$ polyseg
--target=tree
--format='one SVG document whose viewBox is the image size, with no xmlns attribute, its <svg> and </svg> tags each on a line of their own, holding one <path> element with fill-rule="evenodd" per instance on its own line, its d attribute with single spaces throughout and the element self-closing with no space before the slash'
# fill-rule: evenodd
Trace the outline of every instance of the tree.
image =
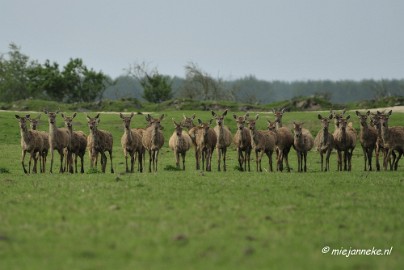
<svg viewBox="0 0 404 270">
<path fill-rule="evenodd" d="M 39 65 L 28 70 L 28 75 L 29 79 L 28 86 L 30 92 L 37 93 L 36 97 L 42 98 L 46 98 L 57 101 L 62 102 L 65 98 L 66 92 L 66 88 L 64 79 L 59 69 L 59 65 L 56 63 L 51 63 L 47 59 L 43 65 Z"/>
<path fill-rule="evenodd" d="M 156 68 L 150 71 L 147 67 L 145 63 L 137 64 L 129 69 L 129 75 L 132 76 L 138 80 L 143 89 L 143 98 L 148 101 L 154 103 L 159 103 L 163 101 L 168 100 L 172 98 L 172 81 L 170 77 L 159 74 Z"/>
<path fill-rule="evenodd" d="M 68 63 L 64 68 L 61 74 L 62 74 L 65 85 L 65 95 L 67 102 L 88 102 L 96 100 L 97 98 L 101 98 L 104 91 L 107 85 L 110 81 L 108 77 L 101 72 L 96 72 L 91 69 L 89 70 L 83 63 L 82 59 L 71 59 Z"/>
<path fill-rule="evenodd" d="M 234 100 L 234 95 L 233 97 L 232 91 L 225 89 L 224 83 L 221 78 L 215 79 L 205 72 L 202 71 L 196 64 L 192 62 L 185 66 L 186 76 L 183 86 L 180 92 L 182 97 L 191 98 L 193 99 L 196 98 L 204 100 Z"/>
<path fill-rule="evenodd" d="M 28 76 L 28 69 L 36 67 L 38 65 L 35 61 L 30 61 L 29 57 L 25 55 L 20 52 L 20 48 L 16 44 L 12 43 L 9 46 L 10 51 L 5 55 L 4 54 L 0 55 L 0 94 L 1 100 L 7 102 L 20 99 L 26 98 L 31 96 L 35 94 L 33 91 L 29 91 L 28 86 L 29 77 Z"/>
</svg>

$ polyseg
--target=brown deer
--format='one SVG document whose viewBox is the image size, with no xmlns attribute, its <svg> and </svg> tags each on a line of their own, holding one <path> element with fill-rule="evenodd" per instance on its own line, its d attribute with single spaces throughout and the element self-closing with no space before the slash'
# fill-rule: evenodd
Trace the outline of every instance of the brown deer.
<svg viewBox="0 0 404 270">
<path fill-rule="evenodd" d="M 233 141 L 237 149 L 238 160 L 239 164 L 239 169 L 242 171 L 247 171 L 247 165 L 250 172 L 250 157 L 252 148 L 251 141 L 251 136 L 249 130 L 245 126 L 249 116 L 248 112 L 243 116 L 238 116 L 234 114 L 233 116 L 236 122 L 237 127 L 237 131 L 233 139 Z"/>
<path fill-rule="evenodd" d="M 224 118 L 227 114 L 228 110 L 226 109 L 223 113 L 222 115 L 218 115 L 213 111 L 211 111 L 212 115 L 215 119 L 217 124 L 214 128 L 214 130 L 217 136 L 217 143 L 216 145 L 218 157 L 218 171 L 221 171 L 221 159 L 223 159 L 223 170 L 226 171 L 226 156 L 227 148 L 231 145 L 232 139 L 232 135 L 229 129 L 224 124 Z"/>
<path fill-rule="evenodd" d="M 261 163 L 263 154 L 265 153 L 269 160 L 269 169 L 272 173 L 273 169 L 272 162 L 272 154 L 276 147 L 276 135 L 272 132 L 268 130 L 257 130 L 256 123 L 259 117 L 258 113 L 254 120 L 250 118 L 248 125 L 249 125 L 251 140 L 251 145 L 255 152 L 256 156 L 256 170 L 262 173 L 262 168 Z"/>
<path fill-rule="evenodd" d="M 200 152 L 199 154 L 197 150 L 196 135 L 198 130 L 197 126 L 193 122 L 196 116 L 194 113 L 191 117 L 186 117 L 188 116 L 183 115 L 183 119 L 180 124 L 181 124 L 181 126 L 188 129 L 188 133 L 191 139 L 194 146 L 195 153 L 196 169 L 199 170 L 200 168 Z"/>
<path fill-rule="evenodd" d="M 43 142 L 43 146 L 42 150 L 37 154 L 39 154 L 40 162 L 40 172 L 45 173 L 46 171 L 46 160 L 49 149 L 49 134 L 46 132 L 42 131 L 38 131 L 42 138 Z M 38 130 L 39 121 L 41 116 L 41 114 L 40 114 L 35 118 L 31 118 L 30 115 L 26 115 L 27 120 L 30 121 L 30 125 L 32 130 Z"/>
<path fill-rule="evenodd" d="M 334 140 L 334 145 L 338 155 L 338 170 L 340 171 L 344 170 L 345 171 L 351 171 L 351 164 L 352 154 L 356 145 L 356 131 L 352 127 L 352 126 L 348 124 L 347 120 L 351 119 L 349 114 L 346 118 L 340 117 L 336 125 L 336 128 L 333 134 Z M 345 165 L 342 168 L 342 162 Z M 334 114 L 334 118 L 336 117 Z M 343 152 L 343 157 L 342 155 Z"/>
<path fill-rule="evenodd" d="M 283 108 L 279 110 L 273 108 L 273 112 L 275 116 L 275 128 L 272 127 L 268 130 L 271 130 L 277 134 L 277 145 L 276 149 L 277 157 L 277 170 L 283 171 L 283 162 L 285 159 L 286 168 L 287 172 L 290 172 L 290 167 L 288 161 L 288 155 L 292 146 L 294 142 L 294 138 L 292 133 L 290 129 L 286 127 L 283 127 L 282 120 L 283 115 L 285 112 L 286 108 Z M 271 125 L 270 122 L 268 129 Z"/>
<path fill-rule="evenodd" d="M 293 122 L 294 130 L 294 147 L 296 151 L 298 159 L 298 172 L 306 172 L 307 170 L 307 156 L 308 152 L 313 148 L 314 142 L 313 138 L 309 130 L 302 127 L 303 123 L 299 123 Z"/>
<path fill-rule="evenodd" d="M 111 173 L 114 173 L 112 157 L 113 145 L 113 137 L 111 133 L 107 131 L 98 129 L 98 125 L 100 121 L 99 113 L 94 117 L 86 116 L 88 120 L 88 125 L 90 133 L 87 137 L 87 146 L 91 162 L 90 161 L 91 168 L 96 168 L 97 164 L 98 154 L 102 155 L 101 156 L 101 164 L 102 172 L 105 173 L 107 161 L 107 157 L 105 151 L 109 153 L 111 165 Z"/>
<path fill-rule="evenodd" d="M 384 146 L 383 140 L 382 138 L 381 131 L 380 116 L 384 114 L 385 113 L 378 112 L 375 114 L 371 113 L 371 125 L 376 128 L 377 132 L 376 148 L 375 149 L 376 167 L 377 171 L 380 171 L 380 164 L 379 160 L 380 152 L 382 152 L 383 156 L 383 160 L 385 159 L 384 158 L 387 154 L 387 150 Z M 389 159 L 388 161 L 391 170 L 397 170 L 398 166 L 398 162 L 401 157 L 403 153 L 393 149 L 392 154 L 392 159 Z M 398 152 L 399 157 L 397 157 L 396 152 Z"/>
<path fill-rule="evenodd" d="M 391 159 L 392 152 L 396 149 L 399 153 L 399 159 L 404 151 L 404 126 L 399 126 L 389 127 L 388 124 L 389 118 L 392 113 L 392 109 L 386 114 L 379 114 L 379 116 L 381 127 L 381 134 L 383 141 L 384 146 L 387 150 L 387 153 L 384 159 L 383 165 L 385 170 L 387 170 L 388 161 Z M 398 165 L 398 160 L 392 163 L 395 165 L 393 166 L 395 170 Z M 392 167 L 389 169 L 393 169 Z"/>
<path fill-rule="evenodd" d="M 314 145 L 315 145 L 320 155 L 321 165 L 321 171 L 323 171 L 324 169 L 324 155 L 325 153 L 325 171 L 330 171 L 329 162 L 330 155 L 334 147 L 334 140 L 333 136 L 329 131 L 329 125 L 330 121 L 333 117 L 334 116 L 330 114 L 329 118 L 323 117 L 319 114 L 318 113 L 318 118 L 321 122 L 322 127 L 320 131 L 318 132 L 316 137 L 314 141 Z"/>
<path fill-rule="evenodd" d="M 142 143 L 145 148 L 149 153 L 149 172 L 151 172 L 153 167 L 153 171 L 157 173 L 158 157 L 159 151 L 164 144 L 164 136 L 161 130 L 161 122 L 164 118 L 164 114 L 159 117 L 161 118 L 153 118 L 147 113 L 146 120 L 150 125 L 143 133 L 142 139 Z"/>
<path fill-rule="evenodd" d="M 192 141 L 190 137 L 187 132 L 183 131 L 181 124 L 176 123 L 174 119 L 172 119 L 175 127 L 175 130 L 169 140 L 169 145 L 170 149 L 174 152 L 174 154 L 176 161 L 176 167 L 180 169 L 180 156 L 181 154 L 183 166 L 183 170 L 185 170 L 185 161 L 186 153 L 190 148 L 192 144 Z"/>
<path fill-rule="evenodd" d="M 364 158 L 364 171 L 368 171 L 366 170 L 372 171 L 372 160 L 373 152 L 376 146 L 377 136 L 377 132 L 376 128 L 373 127 L 368 125 L 368 117 L 370 116 L 370 112 L 369 110 L 366 114 L 362 114 L 358 111 L 356 111 L 356 115 L 358 116 L 360 123 L 360 130 L 359 139 L 362 147 Z"/>
<path fill-rule="evenodd" d="M 215 147 L 217 143 L 217 137 L 215 132 L 210 126 L 212 123 L 213 119 L 205 123 L 201 121 L 203 120 L 198 119 L 199 124 L 196 128 L 191 130 L 190 133 L 191 139 L 194 135 L 197 145 L 196 150 L 197 162 L 199 162 L 201 155 L 202 163 L 202 170 L 211 171 L 211 165 L 212 155 Z M 197 164 L 197 168 L 199 168 L 199 164 Z M 206 167 L 204 166 L 206 162 Z"/>
<path fill-rule="evenodd" d="M 54 150 L 57 150 L 60 156 L 60 168 L 59 172 L 62 173 L 64 172 L 63 159 L 64 159 L 65 147 L 67 152 L 68 168 L 71 173 L 73 171 L 71 162 L 71 134 L 68 129 L 64 128 L 57 128 L 56 123 L 56 117 L 59 111 L 54 112 L 50 112 L 46 110 L 43 111 L 48 115 L 49 125 L 49 147 L 51 155 L 50 173 L 53 173 L 53 168 Z"/>
<path fill-rule="evenodd" d="M 37 154 L 42 150 L 43 146 L 43 141 L 41 136 L 38 131 L 34 130 L 28 130 L 27 123 L 27 117 L 22 117 L 18 115 L 14 115 L 19 122 L 20 131 L 21 137 L 21 145 L 22 149 L 21 160 L 22 167 L 25 174 L 30 173 L 31 163 L 32 159 L 34 161 L 32 173 L 37 173 Z M 29 171 L 26 170 L 25 165 L 25 156 L 27 152 L 30 154 L 29 167 Z"/>
<path fill-rule="evenodd" d="M 142 138 L 143 130 L 139 129 L 131 129 L 130 124 L 131 126 L 131 121 L 134 115 L 133 111 L 129 116 L 124 116 L 121 112 L 119 117 L 123 120 L 124 128 L 124 133 L 121 138 L 121 143 L 125 158 L 126 166 L 126 172 L 129 172 L 128 159 L 129 154 L 131 161 L 130 172 L 133 173 L 134 171 L 134 164 L 136 160 L 136 154 L 138 157 L 138 167 L 140 172 L 144 171 L 143 170 L 143 161 L 144 147 L 142 143 Z"/>
<path fill-rule="evenodd" d="M 61 116 L 63 117 L 65 124 L 66 127 L 69 131 L 71 135 L 71 151 L 72 155 L 69 157 L 72 159 L 74 154 L 74 163 L 75 167 L 74 169 L 75 173 L 78 173 L 77 164 L 77 159 L 79 156 L 81 163 L 81 167 L 80 172 L 84 174 L 84 157 L 87 147 L 87 136 L 81 131 L 73 131 L 73 119 L 76 117 L 77 113 L 74 113 L 71 117 L 66 115 L 62 113 Z M 68 162 L 73 163 L 73 159 Z"/>
</svg>

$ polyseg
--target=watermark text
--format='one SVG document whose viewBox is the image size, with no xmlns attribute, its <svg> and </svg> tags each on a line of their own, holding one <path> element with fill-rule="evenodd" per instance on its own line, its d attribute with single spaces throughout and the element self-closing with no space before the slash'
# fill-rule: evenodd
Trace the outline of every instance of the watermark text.
<svg viewBox="0 0 404 270">
<path fill-rule="evenodd" d="M 340 248 L 331 248 L 328 246 L 326 246 L 322 248 L 322 253 L 325 254 L 330 254 L 334 256 L 343 256 L 347 257 L 354 256 L 387 256 L 391 255 L 393 249 L 393 245 L 389 248 L 382 249 L 374 247 L 365 249 L 357 248 L 351 248 L 353 247 L 347 248 L 342 247 Z"/>
</svg>

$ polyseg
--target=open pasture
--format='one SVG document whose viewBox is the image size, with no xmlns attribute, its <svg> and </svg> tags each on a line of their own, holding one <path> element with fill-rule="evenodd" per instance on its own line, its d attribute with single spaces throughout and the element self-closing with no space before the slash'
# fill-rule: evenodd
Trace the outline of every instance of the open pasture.
<svg viewBox="0 0 404 270">
<path fill-rule="evenodd" d="M 217 152 L 213 153 L 212 172 L 195 171 L 194 149 L 187 152 L 186 171 L 170 170 L 175 164 L 174 155 L 168 147 L 168 140 L 174 130 L 171 118 L 181 121 L 183 113 L 188 116 L 194 113 L 204 121 L 211 119 L 211 112 L 167 111 L 162 122 L 165 144 L 160 152 L 158 173 L 125 174 L 125 162 L 120 142 L 123 131 L 122 121 L 118 114 L 102 113 L 99 128 L 110 131 L 114 139 L 113 158 L 115 173 L 89 173 L 89 156 L 85 153 L 85 174 L 58 174 L 58 161 L 53 174 L 49 174 L 49 154 L 46 174 L 23 174 L 20 162 L 21 150 L 18 123 L 13 115 L 26 113 L 0 112 L 0 138 L 1 142 L 0 173 L 0 269 L 258 269 L 341 269 L 399 269 L 403 267 L 404 218 L 402 212 L 404 205 L 404 171 L 402 159 L 397 171 L 364 172 L 362 151 L 358 140 L 354 153 L 351 172 L 336 172 L 336 151 L 331 154 L 330 172 L 320 172 L 319 154 L 313 149 L 308 155 L 308 173 L 297 173 L 296 152 L 292 148 L 289 157 L 292 172 L 255 172 L 255 161 L 251 161 L 251 172 L 237 171 L 237 154 L 232 146 L 227 152 L 227 172 L 217 172 Z M 283 123 L 291 129 L 293 121 L 303 122 L 315 137 L 321 126 L 315 112 L 284 113 Z M 379 256 L 339 256 L 321 252 L 327 246 L 333 249 L 392 249 L 391 255 Z M 89 133 L 84 112 L 78 114 L 74 121 L 74 129 Z M 261 113 L 257 124 L 259 129 L 266 129 L 266 119 L 274 119 L 272 113 Z M 389 125 L 404 125 L 404 114 L 393 112 Z M 146 123 L 144 115 L 135 115 L 131 127 L 144 127 Z M 234 134 L 236 126 L 232 116 L 233 112 L 229 112 L 224 122 Z M 38 129 L 48 131 L 47 116 L 43 115 Z M 359 131 L 359 122 L 354 112 L 349 112 L 355 128 Z M 263 157 L 263 168 L 268 169 L 268 159 Z M 58 116 L 57 125 L 63 127 L 62 118 Z M 152 114 L 157 118 L 161 113 Z"/>
</svg>

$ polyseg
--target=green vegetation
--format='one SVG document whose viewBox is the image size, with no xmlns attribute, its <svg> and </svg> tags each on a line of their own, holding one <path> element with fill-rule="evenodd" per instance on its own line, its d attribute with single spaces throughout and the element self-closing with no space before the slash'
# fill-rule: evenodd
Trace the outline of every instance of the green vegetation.
<svg viewBox="0 0 404 270">
<path fill-rule="evenodd" d="M 166 142 L 160 154 L 158 173 L 126 174 L 120 139 L 123 132 L 122 122 L 117 114 L 103 112 L 99 128 L 111 131 L 114 137 L 114 160 L 115 174 L 103 174 L 89 168 L 88 155 L 85 156 L 85 174 L 52 174 L 24 175 L 21 168 L 18 125 L 12 112 L 0 112 L 0 136 L 1 144 L 0 168 L 10 173 L 0 173 L 0 269 L 221 269 L 400 269 L 404 266 L 402 258 L 404 236 L 403 197 L 404 171 L 401 161 L 397 172 L 363 172 L 363 158 L 359 143 L 354 152 L 352 173 L 336 173 L 336 154 L 331 154 L 331 173 L 320 173 L 319 155 L 313 150 L 308 155 L 308 173 L 298 174 L 293 168 L 297 167 L 296 154 L 292 148 L 290 155 L 292 173 L 256 173 L 254 160 L 251 172 L 243 173 L 237 170 L 236 152 L 233 148 L 228 151 L 228 172 L 216 172 L 216 152 L 213 157 L 213 172 L 196 172 L 193 150 L 187 153 L 187 171 L 173 171 L 174 157 L 168 147 L 168 140 L 173 131 L 171 120 L 163 120 Z M 393 248 L 390 256 L 336 256 L 321 253 L 326 245 L 333 249 L 388 249 Z M 284 121 L 290 128 L 292 121 L 304 121 L 314 136 L 320 127 L 315 112 L 293 112 L 284 114 Z M 194 113 L 203 120 L 210 119 L 209 111 L 165 111 L 166 119 L 182 119 L 182 114 L 189 115 Z M 84 113 L 79 113 L 74 122 L 76 129 L 89 134 Z M 404 113 L 392 113 L 390 125 L 403 125 Z M 261 113 L 258 122 L 260 129 L 266 128 L 266 118 L 274 119 L 271 113 Z M 143 115 L 135 115 L 132 126 L 141 128 L 146 123 Z M 228 115 L 226 123 L 234 133 L 236 127 L 232 118 Z M 43 114 L 39 129 L 47 130 L 47 121 Z M 351 111 L 354 126 L 359 129 L 358 121 Z M 58 118 L 57 126 L 62 126 L 62 120 Z"/>
</svg>

